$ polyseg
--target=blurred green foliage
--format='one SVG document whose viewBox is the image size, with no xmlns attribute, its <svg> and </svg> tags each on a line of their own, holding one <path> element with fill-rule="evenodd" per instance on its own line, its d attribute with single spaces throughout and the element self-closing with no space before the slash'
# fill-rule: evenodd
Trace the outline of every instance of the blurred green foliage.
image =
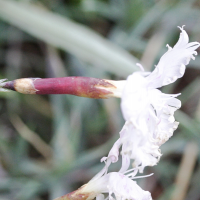
<svg viewBox="0 0 200 200">
<path fill-rule="evenodd" d="M 113 79 L 124 79 L 128 74 L 137 69 L 134 62 L 132 68 L 129 62 L 140 60 L 147 71 L 152 70 L 162 54 L 166 51 L 166 43 L 172 46 L 177 41 L 180 30 L 176 27 L 185 25 L 191 41 L 200 41 L 200 2 L 196 0 L 159 1 L 155 0 L 132 0 L 128 1 L 112 0 L 18 0 L 14 3 L 20 3 L 41 8 L 51 15 L 60 15 L 56 23 L 44 15 L 48 27 L 40 26 L 44 19 L 40 15 L 35 22 L 29 20 L 29 15 L 23 17 L 13 10 L 4 9 L 0 0 L 0 77 L 11 80 L 24 77 L 40 77 L 85 76 Z M 24 95 L 13 92 L 0 93 L 0 200 L 50 200 L 74 190 L 92 178 L 103 166 L 99 161 L 101 157 L 105 156 L 118 136 L 124 122 L 121 113 L 118 99 L 99 100 L 82 98 L 73 96 L 61 95 L 38 96 L 34 95 Z M 191 61 L 183 78 L 162 90 L 167 93 L 182 93 L 181 99 L 183 103 L 181 111 L 176 111 L 176 119 L 181 123 L 174 135 L 162 148 L 163 157 L 156 167 L 148 168 L 145 173 L 154 172 L 153 181 L 147 178 L 139 182 L 143 187 L 150 190 L 154 199 L 169 199 L 184 150 L 187 143 L 193 140 L 199 147 L 200 143 L 200 104 L 199 100 L 200 94 L 200 56 L 196 56 L 196 61 Z M 80 25 L 90 29 L 103 37 L 102 50 L 97 46 L 102 44 L 100 39 L 98 45 L 92 45 L 96 38 L 87 34 L 81 38 L 82 32 L 74 32 L 75 38 L 73 42 L 70 37 L 59 31 L 69 29 L 73 31 L 73 25 L 68 27 L 58 27 L 64 18 L 72 20 Z M 199 200 L 200 195 L 199 187 L 200 183 L 199 156 L 198 157 L 187 193 L 186 199 Z M 117 66 L 117 54 L 125 64 Z M 130 58 L 122 49 L 126 50 L 134 57 Z M 116 165 L 112 170 L 116 170 L 120 167 Z M 107 59 L 104 51 L 107 47 Z M 110 43 L 115 45 L 110 48 Z M 19 23 L 21 19 L 24 24 Z M 102 63 L 98 60 L 102 59 Z"/>
</svg>

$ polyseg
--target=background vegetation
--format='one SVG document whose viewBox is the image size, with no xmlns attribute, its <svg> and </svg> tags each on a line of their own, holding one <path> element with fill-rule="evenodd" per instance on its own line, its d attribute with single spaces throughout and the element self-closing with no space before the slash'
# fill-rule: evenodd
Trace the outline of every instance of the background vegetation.
<svg viewBox="0 0 200 200">
<path fill-rule="evenodd" d="M 135 64 L 139 60 L 147 71 L 152 70 L 162 54 L 167 50 L 166 44 L 173 46 L 177 40 L 180 32 L 177 26 L 185 25 L 191 41 L 200 41 L 200 2 L 196 0 L 159 1 L 155 0 L 132 0 L 128 1 L 112 0 L 22 0 L 15 1 L 0 0 L 0 78 L 7 78 L 11 80 L 26 77 L 41 77 L 86 76 L 113 79 L 125 79 L 127 75 L 138 69 Z M 31 95 L 24 95 L 13 92 L 0 93 L 0 200 L 50 200 L 74 190 L 92 178 L 103 166 L 99 161 L 101 157 L 106 156 L 124 123 L 119 105 L 120 99 L 97 100 L 64 95 L 51 95 L 47 96 Z M 146 190 L 150 191 L 154 199 L 161 200 L 173 199 L 200 200 L 200 170 L 199 166 L 200 124 L 200 56 L 197 56 L 195 61 L 190 62 L 184 77 L 173 84 L 162 89 L 167 93 L 181 93 L 182 106 L 181 110 L 176 112 L 176 118 L 180 123 L 179 127 L 172 138 L 161 148 L 163 155 L 157 167 L 148 167 L 144 174 L 155 173 L 152 177 L 139 180 L 139 184 Z M 116 165 L 112 170 L 116 170 L 120 167 Z"/>
</svg>

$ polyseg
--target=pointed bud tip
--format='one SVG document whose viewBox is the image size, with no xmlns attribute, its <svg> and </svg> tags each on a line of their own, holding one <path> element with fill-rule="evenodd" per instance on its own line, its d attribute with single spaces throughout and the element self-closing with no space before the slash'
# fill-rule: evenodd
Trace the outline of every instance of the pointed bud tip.
<svg viewBox="0 0 200 200">
<path fill-rule="evenodd" d="M 0 92 L 9 92 L 9 89 L 11 88 L 7 88 L 6 85 L 8 85 L 9 81 L 6 80 L 8 79 L 1 79 L 0 82 Z M 6 81 L 6 82 L 5 83 L 5 81 Z"/>
</svg>

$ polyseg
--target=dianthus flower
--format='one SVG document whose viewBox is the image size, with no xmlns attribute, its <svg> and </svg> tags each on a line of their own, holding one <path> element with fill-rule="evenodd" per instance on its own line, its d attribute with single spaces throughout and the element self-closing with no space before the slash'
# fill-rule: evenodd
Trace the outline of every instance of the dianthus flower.
<svg viewBox="0 0 200 200">
<path fill-rule="evenodd" d="M 141 166 L 141 170 L 142 172 L 145 166 L 152 166 L 156 164 L 161 156 L 159 146 L 166 142 L 171 137 L 178 126 L 178 122 L 175 121 L 174 112 L 181 107 L 181 102 L 176 97 L 180 94 L 165 94 L 156 88 L 175 82 L 179 78 L 183 76 L 185 71 L 185 67 L 189 62 L 191 58 L 195 59 L 193 55 L 197 55 L 196 49 L 200 46 L 199 42 L 188 43 L 189 39 L 187 33 L 183 28 L 179 27 L 181 31 L 179 39 L 173 48 L 168 45 L 167 44 L 168 50 L 161 58 L 153 72 L 147 75 L 143 72 L 136 72 L 129 76 L 128 76 L 122 95 L 121 107 L 124 118 L 126 122 L 120 134 L 122 145 L 122 153 L 130 154 L 130 158 L 135 160 L 136 167 Z"/>
</svg>

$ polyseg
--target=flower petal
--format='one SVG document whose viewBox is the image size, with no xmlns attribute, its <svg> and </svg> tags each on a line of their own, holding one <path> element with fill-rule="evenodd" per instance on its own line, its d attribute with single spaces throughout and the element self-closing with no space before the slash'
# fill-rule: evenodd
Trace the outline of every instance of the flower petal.
<svg viewBox="0 0 200 200">
<path fill-rule="evenodd" d="M 109 198 L 109 200 L 115 199 L 140 200 L 152 200 L 151 195 L 148 191 L 143 190 L 137 185 L 136 181 L 133 181 L 134 177 L 132 178 L 127 177 L 129 176 L 118 172 L 111 172 L 97 179 L 93 179 L 83 186 L 80 189 L 79 193 L 82 194 L 89 194 L 89 195 L 88 199 L 92 199 L 96 196 L 98 200 L 103 200 L 104 198 L 105 197 L 101 194 L 103 193 L 107 193 Z"/>
<path fill-rule="evenodd" d="M 109 185 L 108 186 L 110 191 L 110 195 L 111 197 L 112 193 L 115 195 L 116 199 L 142 200 L 151 200 L 151 194 L 147 191 L 142 190 L 137 184 L 137 183 L 126 176 L 122 174 L 115 172 L 111 172 L 113 173 L 110 173 L 109 181 Z"/>
<path fill-rule="evenodd" d="M 146 80 L 143 76 L 138 73 L 134 73 L 130 75 L 129 75 L 126 82 L 123 92 L 122 91 L 121 109 L 125 120 L 129 120 L 130 118 L 134 116 L 136 117 L 140 114 L 143 109 L 144 111 L 144 106 L 148 104 L 146 96 L 147 94 L 147 90 L 146 86 L 147 84 Z"/>
<path fill-rule="evenodd" d="M 179 39 L 175 46 L 167 51 L 161 58 L 157 66 L 153 72 L 147 77 L 147 79 L 149 83 L 149 88 L 158 88 L 171 83 L 175 82 L 178 78 L 182 77 L 185 71 L 185 65 L 189 65 L 188 64 L 191 58 L 194 59 L 193 55 L 197 54 L 195 50 L 200 46 L 200 43 L 196 42 L 188 43 L 189 40 L 186 31 L 184 31 L 182 26 Z"/>
<path fill-rule="evenodd" d="M 120 133 L 120 137 L 122 142 L 122 150 L 121 154 L 124 155 L 129 155 L 131 159 L 134 159 L 134 163 L 135 167 L 140 169 L 138 170 L 143 173 L 143 169 L 147 166 L 151 166 L 156 165 L 160 158 L 161 154 L 158 145 L 155 145 L 155 142 L 151 135 L 147 132 L 145 132 L 141 129 L 137 129 L 131 121 L 130 121 L 125 124 Z"/>
<path fill-rule="evenodd" d="M 183 48 L 189 41 L 189 39 L 188 35 L 184 29 L 183 28 L 184 26 L 180 27 L 178 27 L 181 31 L 178 42 L 176 43 L 173 49 L 179 48 Z"/>
</svg>

